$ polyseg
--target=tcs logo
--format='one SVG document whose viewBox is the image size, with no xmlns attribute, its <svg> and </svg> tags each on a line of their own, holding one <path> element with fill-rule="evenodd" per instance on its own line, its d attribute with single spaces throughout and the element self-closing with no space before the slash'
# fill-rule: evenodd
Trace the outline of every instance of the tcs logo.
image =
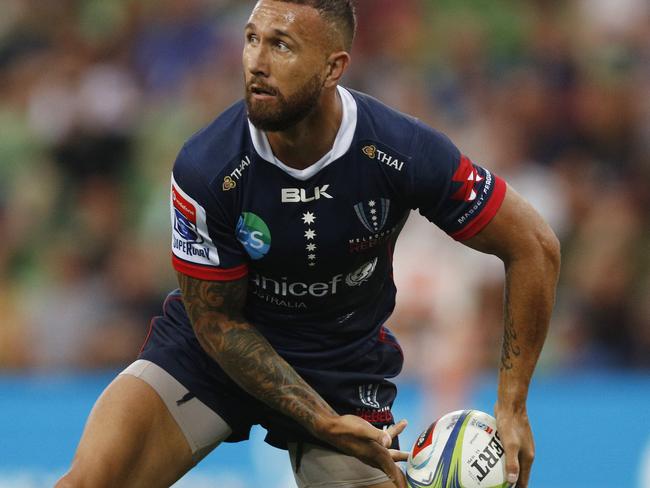
<svg viewBox="0 0 650 488">
<path fill-rule="evenodd" d="M 242 244 L 249 255 L 254 260 L 258 260 L 262 258 L 269 252 L 271 244 L 271 233 L 266 223 L 258 216 L 251 212 L 243 212 L 239 219 L 236 230 L 238 241 Z"/>
</svg>

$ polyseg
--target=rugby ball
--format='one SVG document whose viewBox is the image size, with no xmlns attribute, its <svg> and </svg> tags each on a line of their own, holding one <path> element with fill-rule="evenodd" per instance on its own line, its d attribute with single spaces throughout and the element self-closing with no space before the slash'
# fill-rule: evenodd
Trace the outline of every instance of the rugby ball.
<svg viewBox="0 0 650 488">
<path fill-rule="evenodd" d="M 505 451 L 496 430 L 496 419 L 489 414 L 476 410 L 459 410 L 447 414 L 441 417 L 432 424 L 418 437 L 409 454 L 406 469 L 407 484 L 411 488 L 508 488 L 512 486 L 506 482 Z"/>
</svg>

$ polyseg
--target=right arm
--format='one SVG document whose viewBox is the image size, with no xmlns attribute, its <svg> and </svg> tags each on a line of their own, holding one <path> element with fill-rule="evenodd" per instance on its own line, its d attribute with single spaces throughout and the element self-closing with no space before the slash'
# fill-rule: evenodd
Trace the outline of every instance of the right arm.
<svg viewBox="0 0 650 488">
<path fill-rule="evenodd" d="M 178 278 L 185 306 L 200 344 L 233 380 L 246 391 L 275 409 L 293 418 L 315 435 L 326 429 L 326 425 L 338 415 L 296 372 L 285 360 L 281 358 L 259 331 L 245 319 L 242 312 L 247 292 L 247 277 L 232 281 L 203 281 L 178 272 Z"/>
<path fill-rule="evenodd" d="M 297 421 L 316 437 L 329 443 L 342 451 L 382 470 L 402 488 L 404 481 L 388 449 L 394 435 L 405 428 L 405 424 L 399 424 L 388 433 L 374 427 L 358 417 L 351 415 L 339 416 L 298 374 L 273 348 L 254 326 L 245 319 L 243 312 L 247 291 L 247 277 L 232 281 L 209 281 L 193 278 L 181 273 L 177 273 L 184 303 L 198 340 L 205 350 L 240 387 L 269 406 Z M 393 453 L 394 459 L 404 459 L 399 454 Z"/>
</svg>

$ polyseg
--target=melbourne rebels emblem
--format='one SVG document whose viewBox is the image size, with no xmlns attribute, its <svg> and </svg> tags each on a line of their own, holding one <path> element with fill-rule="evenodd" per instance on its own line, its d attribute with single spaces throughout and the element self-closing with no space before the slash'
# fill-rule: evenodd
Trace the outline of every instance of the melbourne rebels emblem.
<svg viewBox="0 0 650 488">
<path fill-rule="evenodd" d="M 381 198 L 380 199 L 357 203 L 354 207 L 357 216 L 366 229 L 370 232 L 375 233 L 380 232 L 386 225 L 388 218 L 390 206 L 390 199 Z"/>
<path fill-rule="evenodd" d="M 189 243 L 203 243 L 203 238 L 198 234 L 196 223 L 196 210 L 194 206 L 184 198 L 180 194 L 175 188 L 172 188 L 172 195 L 174 211 L 174 229 L 181 237 Z"/>
<path fill-rule="evenodd" d="M 368 384 L 366 385 L 362 385 L 358 387 L 359 398 L 362 404 L 369 407 L 377 409 L 381 407 L 377 400 L 377 396 L 379 388 L 379 384 Z"/>
</svg>

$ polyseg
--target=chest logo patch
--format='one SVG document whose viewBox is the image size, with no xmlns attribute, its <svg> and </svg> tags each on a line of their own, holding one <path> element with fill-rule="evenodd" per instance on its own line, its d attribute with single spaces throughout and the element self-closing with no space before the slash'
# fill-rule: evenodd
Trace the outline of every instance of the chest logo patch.
<svg viewBox="0 0 650 488">
<path fill-rule="evenodd" d="M 281 190 L 282 203 L 306 203 L 321 199 L 321 198 L 328 199 L 333 199 L 333 196 L 328 193 L 331 185 L 324 185 L 322 186 L 318 186 L 313 189 L 313 193 L 309 194 L 304 188 L 285 188 Z"/>
<path fill-rule="evenodd" d="M 385 226 L 387 222 L 390 208 L 390 200 L 385 198 L 381 198 L 376 200 L 370 200 L 367 202 L 360 202 L 353 206 L 357 216 L 363 225 L 369 232 L 374 233 L 380 232 Z"/>
<path fill-rule="evenodd" d="M 346 280 L 346 284 L 351 287 L 359 286 L 366 282 L 374 273 L 378 260 L 377 256 L 374 259 L 364 264 L 359 268 L 355 271 L 347 275 Z"/>
<path fill-rule="evenodd" d="M 262 259 L 269 251 L 271 246 L 271 235 L 270 230 L 262 218 L 251 212 L 243 212 L 239 219 L 236 230 L 237 239 L 244 247 L 251 259 L 256 260 Z"/>
</svg>

